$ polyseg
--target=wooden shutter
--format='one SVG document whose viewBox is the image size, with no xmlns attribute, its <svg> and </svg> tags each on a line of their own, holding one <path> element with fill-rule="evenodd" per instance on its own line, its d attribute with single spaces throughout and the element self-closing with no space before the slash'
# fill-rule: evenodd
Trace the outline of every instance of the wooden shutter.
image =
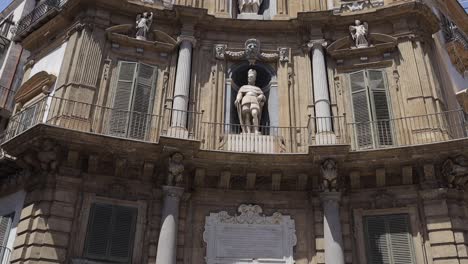
<svg viewBox="0 0 468 264">
<path fill-rule="evenodd" d="M 136 70 L 137 70 L 137 63 L 131 62 L 127 62 L 121 61 L 119 64 L 119 71 L 117 85 L 115 93 L 113 106 L 110 123 L 110 134 L 115 136 L 126 137 L 130 116 L 130 112 L 131 108 L 130 101 L 133 93 Z"/>
<path fill-rule="evenodd" d="M 109 245 L 109 240 L 111 231 L 112 215 L 112 205 L 97 204 L 93 204 L 90 214 L 90 218 L 88 224 L 88 230 L 86 242 L 86 250 L 85 248 L 86 256 L 89 257 L 99 259 L 106 259 Z"/>
<path fill-rule="evenodd" d="M 365 75 L 364 71 L 354 73 L 350 74 L 350 79 L 352 98 L 353 103 L 354 125 L 355 135 L 358 148 L 368 148 L 373 146 L 373 141 L 372 136 L 370 111 L 369 102 L 367 94 Z"/>
<path fill-rule="evenodd" d="M 374 126 L 374 130 L 376 134 L 378 141 L 377 141 L 379 145 L 393 145 L 393 140 L 391 124 L 390 119 L 391 118 L 390 113 L 387 94 L 386 76 L 384 72 L 380 70 L 368 70 L 368 81 L 372 99 L 373 106 Z"/>
<path fill-rule="evenodd" d="M 144 139 L 148 128 L 152 119 L 151 117 L 152 107 L 154 95 L 154 89 L 157 76 L 156 68 L 145 64 L 139 64 L 138 69 L 135 91 L 134 91 L 132 103 L 132 113 L 130 127 L 130 137 L 138 139 Z"/>
<path fill-rule="evenodd" d="M 404 214 L 402 215 L 374 216 L 366 217 L 364 219 L 367 256 L 367 263 L 372 264 L 413 264 L 415 263 L 413 250 L 412 239 L 410 232 L 408 216 Z"/>
<path fill-rule="evenodd" d="M 6 246 L 6 242 L 7 243 L 10 231 L 13 218 L 13 215 L 9 215 L 5 216 L 0 216 L 0 247 L 2 246 Z"/>
<path fill-rule="evenodd" d="M 89 258 L 94 259 L 104 260 L 121 263 L 130 263 L 133 250 L 134 237 L 136 226 L 137 212 L 137 208 L 100 204 L 93 204 L 90 214 L 90 219 L 88 223 L 88 231 L 86 241 L 85 255 Z"/>
<path fill-rule="evenodd" d="M 123 207 L 115 207 L 114 214 L 113 228 L 111 237 L 110 254 L 111 259 L 118 261 L 127 261 L 131 259 L 133 246 L 134 237 L 136 222 L 137 211 L 135 208 Z"/>
</svg>

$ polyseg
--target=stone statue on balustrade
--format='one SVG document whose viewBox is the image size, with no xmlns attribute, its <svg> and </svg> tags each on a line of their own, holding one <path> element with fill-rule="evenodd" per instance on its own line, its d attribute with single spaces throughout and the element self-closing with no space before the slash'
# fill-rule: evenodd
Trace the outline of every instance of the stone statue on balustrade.
<svg viewBox="0 0 468 264">
<path fill-rule="evenodd" d="M 260 134 L 259 126 L 261 121 L 262 109 L 266 102 L 266 98 L 263 92 L 260 88 L 255 85 L 257 73 L 253 68 L 248 71 L 248 84 L 242 86 L 239 90 L 235 101 L 235 105 L 238 111 L 238 114 L 243 133 L 253 133 Z"/>
<path fill-rule="evenodd" d="M 365 48 L 369 47 L 368 33 L 369 33 L 368 27 L 368 23 L 364 22 L 363 24 L 360 20 L 355 20 L 355 25 L 351 25 L 349 28 L 352 39 L 355 41 L 355 47 L 358 48 Z"/>
<path fill-rule="evenodd" d="M 264 0 L 238 0 L 239 9 L 241 14 L 245 13 L 254 14 L 258 14 L 260 7 L 263 1 Z"/>
<path fill-rule="evenodd" d="M 143 40 L 147 40 L 147 36 L 152 24 L 153 18 L 153 13 L 151 12 L 144 12 L 143 14 L 139 14 L 137 15 L 136 24 L 136 39 Z"/>
</svg>

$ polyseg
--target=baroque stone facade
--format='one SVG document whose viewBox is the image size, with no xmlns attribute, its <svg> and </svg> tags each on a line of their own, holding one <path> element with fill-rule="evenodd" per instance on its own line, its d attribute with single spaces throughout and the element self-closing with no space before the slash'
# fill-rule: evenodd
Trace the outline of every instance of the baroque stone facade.
<svg viewBox="0 0 468 264">
<path fill-rule="evenodd" d="M 15 40 L 31 53 L 16 100 L 15 110 L 2 142 L 3 155 L 20 168 L 22 172 L 0 179 L 9 188 L 0 188 L 0 206 L 10 194 L 20 191 L 10 263 L 151 263 L 164 264 L 241 263 L 327 264 L 364 263 L 391 263 L 401 256 L 400 263 L 462 264 L 468 260 L 466 186 L 468 171 L 468 134 L 465 111 L 460 111 L 453 88 L 439 60 L 435 37 L 440 30 L 438 18 L 429 2 L 405 0 L 366 1 L 286 0 L 242 1 L 144 1 L 74 0 L 61 3 L 40 16 L 37 21 L 17 30 Z"/>
</svg>

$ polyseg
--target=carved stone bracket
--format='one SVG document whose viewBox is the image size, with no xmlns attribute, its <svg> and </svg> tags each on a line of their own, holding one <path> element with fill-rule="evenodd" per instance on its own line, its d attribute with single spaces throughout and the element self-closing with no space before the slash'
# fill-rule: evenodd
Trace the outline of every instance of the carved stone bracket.
<svg viewBox="0 0 468 264">
<path fill-rule="evenodd" d="M 468 162 L 464 156 L 460 155 L 452 159 L 448 159 L 443 163 L 441 171 L 448 184 L 449 188 L 455 188 L 464 189 L 468 181 Z"/>
<path fill-rule="evenodd" d="M 277 50 L 262 50 L 260 41 L 256 39 L 249 39 L 245 42 L 245 46 L 243 50 L 237 49 L 228 49 L 226 44 L 219 44 L 215 45 L 215 55 L 217 59 L 224 60 L 224 59 L 231 60 L 248 60 L 251 65 L 255 65 L 256 61 L 269 62 L 273 62 L 278 61 L 282 63 L 289 62 L 290 54 L 290 50 L 287 48 L 280 48 Z"/>
<path fill-rule="evenodd" d="M 338 177 L 337 169 L 337 165 L 335 161 L 331 159 L 327 159 L 321 164 L 321 168 L 322 182 L 321 189 L 326 192 L 328 192 L 339 191 L 340 187 L 340 183 Z"/>
</svg>

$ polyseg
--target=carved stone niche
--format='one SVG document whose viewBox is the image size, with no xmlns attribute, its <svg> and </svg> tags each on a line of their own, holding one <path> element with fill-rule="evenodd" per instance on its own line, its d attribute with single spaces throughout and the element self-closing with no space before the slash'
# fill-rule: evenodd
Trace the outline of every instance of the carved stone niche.
<svg viewBox="0 0 468 264">
<path fill-rule="evenodd" d="M 277 212 L 270 216 L 265 216 L 261 207 L 257 205 L 250 205 L 242 204 L 238 209 L 239 215 L 230 216 L 225 210 L 218 213 L 212 213 L 206 217 L 203 239 L 207 243 L 206 264 L 237 263 L 254 264 L 265 263 L 288 264 L 295 263 L 293 256 L 293 248 L 296 244 L 297 240 L 294 220 L 290 217 Z"/>
<path fill-rule="evenodd" d="M 337 61 L 342 61 L 347 59 L 368 57 L 381 55 L 384 56 L 384 54 L 391 53 L 397 49 L 397 39 L 389 35 L 377 33 L 369 33 L 369 47 L 363 48 L 352 48 L 355 44 L 350 36 L 343 37 L 335 41 L 327 47 L 327 52 L 331 57 Z"/>
<path fill-rule="evenodd" d="M 53 86 L 55 82 L 57 77 L 44 71 L 41 71 L 32 76 L 31 78 L 21 85 L 15 97 L 15 102 L 18 103 L 23 104 L 42 93 L 46 94 L 50 94 L 52 92 Z"/>
<path fill-rule="evenodd" d="M 140 40 L 133 37 L 135 35 L 134 30 L 134 25 L 130 24 L 123 24 L 110 27 L 106 29 L 106 36 L 111 42 L 120 46 L 130 47 L 151 51 L 167 52 L 171 52 L 176 49 L 177 44 L 177 40 L 170 36 L 166 33 L 158 30 L 154 30 L 149 35 L 147 40 Z"/>
</svg>

